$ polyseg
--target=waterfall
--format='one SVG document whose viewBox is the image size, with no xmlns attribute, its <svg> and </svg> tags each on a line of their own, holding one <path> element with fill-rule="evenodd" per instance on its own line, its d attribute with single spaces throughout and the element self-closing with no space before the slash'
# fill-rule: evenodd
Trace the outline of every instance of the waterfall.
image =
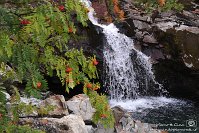
<svg viewBox="0 0 199 133">
<path fill-rule="evenodd" d="M 152 65 L 150 61 L 150 57 L 147 56 L 141 52 L 135 49 L 133 40 L 125 35 L 120 33 L 118 28 L 112 23 L 108 25 L 100 24 L 94 16 L 95 13 L 93 8 L 90 6 L 90 2 L 86 1 L 86 5 L 89 9 L 88 15 L 89 19 L 93 24 L 102 28 L 104 35 L 106 39 L 106 44 L 104 44 L 104 66 L 105 70 L 104 77 L 104 86 L 110 95 L 110 99 L 115 100 L 124 100 L 135 99 L 144 96 L 155 94 L 162 95 L 162 90 L 163 90 L 161 85 L 155 81 L 154 75 L 152 71 Z"/>
</svg>

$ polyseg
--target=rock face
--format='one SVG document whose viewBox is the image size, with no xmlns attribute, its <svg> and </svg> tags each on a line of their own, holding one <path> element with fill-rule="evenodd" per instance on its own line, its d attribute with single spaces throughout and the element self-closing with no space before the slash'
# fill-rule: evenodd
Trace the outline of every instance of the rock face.
<svg viewBox="0 0 199 133">
<path fill-rule="evenodd" d="M 157 11 L 152 14 L 151 16 L 146 14 L 139 10 L 135 7 L 132 1 L 126 0 L 121 0 L 123 10 L 125 10 L 127 19 L 125 21 L 130 27 L 134 27 L 135 35 L 135 40 L 139 41 L 142 47 L 142 51 L 156 60 L 163 59 L 167 59 L 171 57 L 170 59 L 176 59 L 175 55 L 167 49 L 170 45 L 174 45 L 171 49 L 176 51 L 180 51 L 180 53 L 175 52 L 179 56 L 178 58 L 188 67 L 195 70 L 199 70 L 199 66 L 198 53 L 199 40 L 199 17 L 194 8 L 190 11 L 183 10 L 181 14 L 174 11 L 170 11 L 161 13 Z M 151 52 L 145 52 L 151 49 L 153 51 L 155 49 L 155 55 Z M 192 2 L 192 7 L 199 6 L 196 3 Z M 170 40 L 168 45 L 168 39 L 166 39 L 169 35 L 171 36 Z M 123 25 L 124 21 L 120 24 Z"/>
<path fill-rule="evenodd" d="M 80 94 L 75 96 L 74 97 L 67 101 L 66 100 L 66 104 L 69 110 L 73 113 L 77 115 L 80 115 L 83 119 L 84 120 L 91 120 L 92 117 L 95 112 L 95 109 L 92 107 L 88 97 L 84 94 Z"/>
<path fill-rule="evenodd" d="M 199 15 L 197 10 L 196 10 L 199 6 L 199 4 L 191 0 L 188 2 L 182 1 L 185 5 L 185 9 L 181 12 L 170 11 L 159 13 L 161 12 L 155 11 L 151 15 L 147 14 L 140 10 L 134 5 L 133 1 L 127 0 L 121 0 L 121 6 L 124 11 L 126 15 L 126 19 L 122 22 L 117 25 L 121 32 L 134 39 L 134 43 L 138 49 L 144 53 L 152 58 L 151 60 L 154 64 L 156 79 L 159 83 L 163 84 L 164 88 L 166 88 L 172 96 L 179 97 L 183 97 L 196 100 L 199 100 L 199 85 L 197 84 L 199 81 L 199 31 Z M 129 26 L 131 29 L 127 27 L 125 28 L 124 24 Z M 133 34 L 127 34 L 129 33 L 135 33 Z"/>
</svg>

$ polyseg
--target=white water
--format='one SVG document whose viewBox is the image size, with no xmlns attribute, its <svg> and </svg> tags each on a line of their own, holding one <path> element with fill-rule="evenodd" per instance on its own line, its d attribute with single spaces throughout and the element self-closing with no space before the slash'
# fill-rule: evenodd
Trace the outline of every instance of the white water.
<svg viewBox="0 0 199 133">
<path fill-rule="evenodd" d="M 111 100 L 110 103 L 110 104 L 112 107 L 120 105 L 118 106 L 122 106 L 120 107 L 124 108 L 129 111 L 143 112 L 146 109 L 152 109 L 161 107 L 165 106 L 164 107 L 168 105 L 175 105 L 184 104 L 187 102 L 179 100 L 173 98 L 159 97 L 146 97 L 144 98 L 139 98 L 134 100 L 122 101 Z"/>
<path fill-rule="evenodd" d="M 125 35 L 120 33 L 116 26 L 112 23 L 108 25 L 99 24 L 97 19 L 94 16 L 95 13 L 93 8 L 87 3 L 87 7 L 88 6 L 90 11 L 88 14 L 90 21 L 95 25 L 101 27 L 106 38 L 107 43 L 104 46 L 104 53 L 103 51 L 105 66 L 104 64 L 105 72 L 104 85 L 105 87 L 108 91 L 110 95 L 111 99 L 121 100 L 134 99 L 144 95 L 148 95 L 148 91 L 153 91 L 154 88 L 157 94 L 161 95 L 161 89 L 162 91 L 161 85 L 156 82 L 152 70 L 152 65 L 150 62 L 150 57 L 148 57 L 141 52 L 135 49 L 134 46 L 133 40 Z M 149 84 L 153 84 L 157 86 L 155 88 L 153 85 L 151 89 L 149 87 Z"/>
<path fill-rule="evenodd" d="M 165 91 L 160 84 L 156 82 L 152 70 L 152 65 L 150 61 L 150 57 L 148 57 L 141 52 L 135 49 L 133 40 L 125 35 L 120 33 L 116 26 L 112 23 L 108 25 L 99 24 L 97 19 L 94 16 L 95 13 L 92 7 L 90 2 L 86 1 L 86 4 L 90 11 L 88 14 L 89 19 L 93 24 L 102 28 L 107 42 L 104 46 L 104 61 L 105 63 L 104 68 L 106 68 L 105 76 L 104 81 L 104 85 L 108 91 L 110 95 L 110 103 L 112 107 L 118 105 L 119 105 L 126 109 L 130 111 L 141 111 L 147 108 L 158 108 L 170 104 L 174 105 L 183 102 L 172 98 L 168 98 L 161 96 Z M 159 97 L 152 97 L 150 91 L 153 92 L 154 90 L 158 93 Z"/>
<path fill-rule="evenodd" d="M 89 16 L 90 21 L 95 25 L 101 27 L 106 38 L 107 43 L 104 46 L 104 61 L 105 63 L 104 68 L 106 68 L 104 79 L 104 86 L 109 90 L 110 98 L 110 103 L 111 107 L 118 106 L 118 105 L 131 112 L 133 112 L 131 116 L 135 119 L 154 124 L 159 123 L 165 124 L 170 123 L 179 123 L 186 124 L 187 120 L 198 120 L 198 109 L 193 106 L 193 104 L 188 101 L 184 101 L 172 98 L 167 98 L 161 95 L 165 92 L 161 86 L 161 85 L 156 82 L 152 70 L 152 66 L 150 62 L 150 58 L 134 48 L 133 40 L 122 34 L 119 31 L 114 24 L 107 25 L 99 24 L 97 20 L 94 16 L 94 11 L 89 2 L 87 2 L 87 7 L 90 9 Z M 155 93 L 159 95 L 154 96 L 150 92 Z"/>
</svg>

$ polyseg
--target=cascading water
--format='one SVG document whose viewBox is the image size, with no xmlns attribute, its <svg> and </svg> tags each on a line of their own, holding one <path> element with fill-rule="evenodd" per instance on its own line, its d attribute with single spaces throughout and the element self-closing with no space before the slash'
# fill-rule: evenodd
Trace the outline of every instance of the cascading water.
<svg viewBox="0 0 199 133">
<path fill-rule="evenodd" d="M 104 85 L 108 91 L 110 95 L 111 99 L 122 100 L 135 99 L 141 96 L 153 95 L 148 92 L 152 92 L 155 94 L 162 95 L 163 90 L 160 84 L 156 83 L 152 70 L 152 65 L 150 62 L 150 57 L 148 57 L 141 52 L 135 49 L 134 46 L 133 40 L 123 34 L 119 33 L 119 31 L 116 26 L 112 23 L 108 25 L 99 24 L 97 20 L 94 16 L 94 11 L 92 7 L 87 2 L 87 6 L 89 6 L 90 11 L 88 15 L 91 22 L 95 25 L 101 27 L 106 38 L 106 42 L 107 42 L 104 46 L 104 61 L 105 67 L 104 65 L 105 70 Z"/>
<path fill-rule="evenodd" d="M 191 101 L 184 101 L 172 98 L 168 98 L 161 96 L 163 93 L 167 93 L 162 87 L 161 85 L 156 82 L 152 70 L 152 65 L 150 61 L 150 57 L 148 57 L 141 52 L 135 49 L 134 46 L 133 40 L 129 38 L 123 34 L 119 33 L 119 31 L 114 24 L 105 25 L 99 24 L 97 20 L 94 16 L 94 10 L 91 6 L 91 3 L 87 1 L 83 1 L 89 9 L 90 11 L 88 14 L 90 21 L 95 25 L 101 27 L 106 38 L 106 44 L 104 44 L 104 64 L 105 71 L 104 82 L 104 86 L 109 92 L 111 98 L 110 101 L 111 106 L 115 106 L 119 105 L 124 108 L 132 112 L 133 112 L 133 118 L 141 120 L 150 123 L 155 124 L 159 123 L 168 125 L 168 123 L 172 125 L 172 124 L 176 123 L 185 126 L 177 127 L 164 127 L 160 126 L 159 129 L 166 129 L 171 128 L 171 129 L 175 128 L 175 132 L 170 131 L 168 132 L 175 133 L 182 133 L 180 129 L 186 129 L 186 122 L 190 120 L 196 122 L 199 118 L 198 114 L 199 110 Z M 192 127 L 192 131 L 199 130 L 197 127 Z M 155 92 L 157 97 L 152 96 Z"/>
</svg>

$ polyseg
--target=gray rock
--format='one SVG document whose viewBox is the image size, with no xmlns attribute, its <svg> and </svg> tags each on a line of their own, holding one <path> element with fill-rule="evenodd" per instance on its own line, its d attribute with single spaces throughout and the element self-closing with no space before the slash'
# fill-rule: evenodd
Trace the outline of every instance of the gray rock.
<svg viewBox="0 0 199 133">
<path fill-rule="evenodd" d="M 122 126 L 122 131 L 129 132 L 133 132 L 135 127 L 135 122 L 130 115 L 131 114 L 126 113 L 120 120 L 121 121 L 119 121 Z M 121 132 L 120 130 L 119 132 Z"/>
<path fill-rule="evenodd" d="M 29 97 L 31 98 L 25 97 L 20 97 L 20 102 L 24 103 L 28 105 L 30 104 L 36 106 L 38 106 L 41 102 L 42 100 L 35 98 Z"/>
<path fill-rule="evenodd" d="M 156 44 L 158 43 L 154 36 L 152 35 L 144 35 L 143 42 L 147 43 L 151 43 Z"/>
<path fill-rule="evenodd" d="M 38 106 L 40 107 L 38 108 L 45 108 L 50 105 L 51 107 L 52 105 L 54 109 L 51 111 L 49 111 L 47 115 L 50 116 L 65 116 L 69 114 L 68 110 L 65 104 L 65 99 L 63 95 L 54 95 L 52 96 L 51 96 L 48 98 L 42 101 L 41 102 Z"/>
<path fill-rule="evenodd" d="M 21 125 L 25 125 L 28 124 L 33 128 L 35 128 L 43 130 L 49 133 L 88 133 L 87 128 L 81 116 L 73 115 L 75 114 L 71 114 L 66 116 L 65 116 L 61 118 L 21 118 L 19 122 Z"/>
<path fill-rule="evenodd" d="M 165 32 L 169 29 L 171 29 L 179 25 L 175 22 L 170 21 L 168 22 L 161 22 L 154 25 L 156 26 L 161 30 Z"/>
<path fill-rule="evenodd" d="M 31 98 L 21 97 L 20 100 L 21 103 L 24 103 L 28 105 L 36 106 L 38 108 L 34 110 L 32 111 L 34 112 L 28 113 L 22 113 L 21 112 L 20 117 L 26 117 L 42 115 L 56 117 L 61 117 L 69 114 L 68 111 L 67 107 L 65 105 L 65 99 L 63 95 L 54 95 L 44 100 L 40 100 L 35 98 Z M 42 114 L 41 115 L 43 108 L 44 110 L 50 107 L 51 105 L 52 109 L 48 111 L 46 112 L 48 113 Z"/>
<path fill-rule="evenodd" d="M 5 94 L 6 98 L 6 101 L 9 101 L 11 97 L 10 94 L 6 93 L 8 92 L 2 91 L 1 92 Z"/>
<path fill-rule="evenodd" d="M 42 100 L 34 98 L 30 97 L 32 98 L 22 97 L 20 97 L 20 103 L 25 103 L 26 105 L 30 105 L 34 106 L 39 107 L 39 103 L 40 104 Z M 18 115 L 21 117 L 35 116 L 38 116 L 38 112 L 35 110 L 33 110 L 33 111 L 29 113 L 25 112 L 27 113 L 23 112 Z M 11 116 L 12 116 L 12 112 L 10 112 L 8 111 Z M 13 104 L 9 105 L 12 106 L 12 105 Z"/>
<path fill-rule="evenodd" d="M 112 108 L 113 114 L 115 119 L 116 125 L 118 124 L 120 120 L 124 115 L 126 113 L 126 109 L 125 111 L 121 106 L 116 106 Z"/>
<path fill-rule="evenodd" d="M 86 126 L 88 133 L 94 133 L 96 129 L 93 128 L 92 125 L 86 125 Z"/>
<path fill-rule="evenodd" d="M 94 133 L 114 133 L 114 128 L 104 128 L 103 125 L 99 124 L 96 126 L 98 126 Z"/>
<path fill-rule="evenodd" d="M 92 107 L 88 97 L 84 94 L 81 94 L 77 95 L 71 98 L 70 100 L 66 101 L 66 104 L 69 110 L 73 112 L 71 113 L 77 114 L 75 115 L 80 115 L 83 119 L 84 120 L 91 120 L 93 115 L 94 115 L 95 111 L 96 110 Z"/>
<path fill-rule="evenodd" d="M 154 129 L 153 129 L 148 132 L 149 133 L 162 133 L 162 132 Z M 167 132 L 165 132 L 165 133 L 166 133 Z M 163 132 L 163 133 L 164 133 L 164 132 Z"/>
<path fill-rule="evenodd" d="M 144 30 L 143 29 L 147 30 L 151 28 L 152 27 L 148 24 L 144 22 L 137 20 L 133 20 L 134 26 L 139 29 L 142 30 L 140 29 Z"/>
<path fill-rule="evenodd" d="M 143 36 L 143 32 L 139 31 L 137 33 L 136 31 L 135 37 L 138 39 L 142 39 L 144 35 Z"/>
<path fill-rule="evenodd" d="M 73 115 L 75 114 L 70 114 L 70 115 L 62 117 L 61 119 L 51 118 L 48 119 L 51 120 L 53 122 L 66 125 L 70 128 L 68 129 L 72 131 L 72 133 L 88 133 L 86 126 L 81 116 Z"/>
</svg>

